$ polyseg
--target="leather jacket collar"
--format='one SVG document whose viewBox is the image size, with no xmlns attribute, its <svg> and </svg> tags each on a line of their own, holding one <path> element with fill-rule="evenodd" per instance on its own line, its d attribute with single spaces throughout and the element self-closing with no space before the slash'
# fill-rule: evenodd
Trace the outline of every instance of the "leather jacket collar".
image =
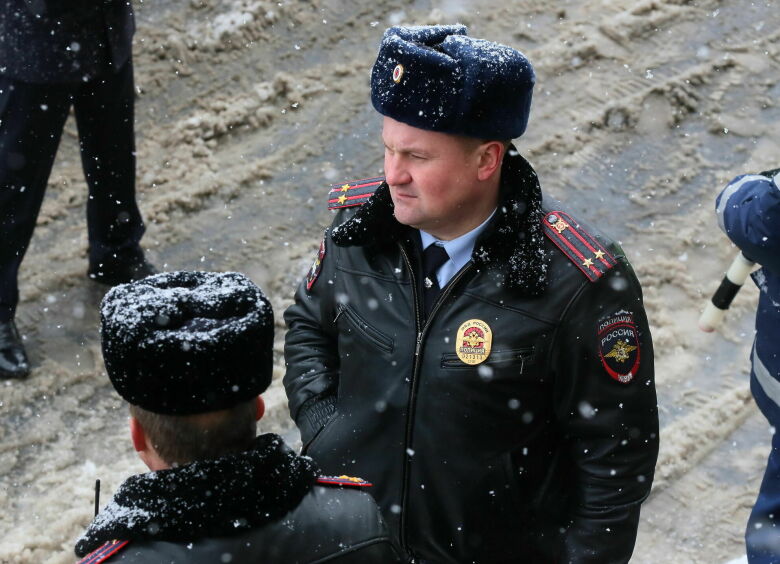
<svg viewBox="0 0 780 564">
<path fill-rule="evenodd" d="M 500 193 L 498 209 L 491 222 L 475 244 L 472 260 L 477 266 L 486 268 L 499 279 L 498 281 L 526 296 L 537 296 L 543 293 L 547 285 L 547 276 L 549 257 L 544 247 L 544 237 L 541 224 L 542 216 L 542 193 L 536 172 L 511 144 L 502 164 Z M 369 199 L 346 221 L 333 229 L 332 238 L 338 246 L 381 246 L 410 239 L 409 228 L 398 223 L 393 214 L 394 208 L 387 183 L 383 182 Z"/>
</svg>

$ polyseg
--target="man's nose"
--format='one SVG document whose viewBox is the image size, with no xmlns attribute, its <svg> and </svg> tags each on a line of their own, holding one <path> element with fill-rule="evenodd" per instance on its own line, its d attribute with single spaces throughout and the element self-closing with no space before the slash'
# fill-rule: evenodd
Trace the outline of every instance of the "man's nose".
<svg viewBox="0 0 780 564">
<path fill-rule="evenodd" d="M 386 156 L 384 165 L 386 182 L 390 185 L 395 186 L 407 184 L 411 181 L 411 176 L 406 166 L 404 166 L 402 159 L 398 158 L 398 156 Z"/>
</svg>

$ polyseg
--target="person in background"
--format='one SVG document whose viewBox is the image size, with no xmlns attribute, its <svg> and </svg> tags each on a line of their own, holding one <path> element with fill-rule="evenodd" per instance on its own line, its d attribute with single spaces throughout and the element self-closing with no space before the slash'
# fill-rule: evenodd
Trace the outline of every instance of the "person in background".
<svg viewBox="0 0 780 564">
<path fill-rule="evenodd" d="M 396 542 L 410 560 L 428 563 L 627 563 L 635 543 L 641 504 L 650 491 L 658 449 L 658 423 L 651 338 L 638 281 L 621 247 L 555 202 L 544 201 L 537 174 L 509 140 L 522 136 L 528 120 L 535 76 L 531 63 L 516 49 L 468 36 L 465 26 L 391 27 L 385 32 L 371 76 L 371 100 L 383 119 L 384 177 L 340 183 L 329 192 L 330 207 L 339 211 L 325 235 L 314 263 L 286 314 L 286 386 L 290 411 L 300 430 L 305 450 L 327 472 L 358 474 L 377 483 L 374 492 Z"/>
<path fill-rule="evenodd" d="M 89 190 L 87 209 L 89 253 L 88 277 L 109 285 L 136 280 L 156 271 L 146 260 L 139 243 L 145 229 L 135 198 L 134 89 L 131 46 L 135 23 L 130 0 L 5 0 L 0 13 L 0 242 L 0 379 L 23 378 L 29 374 L 29 362 L 14 320 L 19 297 L 18 270 L 29 245 L 68 112 L 73 108 L 77 124 L 83 168 Z"/>
<path fill-rule="evenodd" d="M 327 561 L 342 564 L 399 562 L 376 503 L 365 490 L 369 483 L 353 477 L 321 477 L 314 461 L 294 454 L 277 434 L 256 435 L 256 423 L 265 413 L 261 394 L 271 383 L 274 323 L 271 305 L 260 289 L 239 273 L 174 272 L 115 287 L 106 294 L 101 305 L 101 337 L 106 371 L 117 393 L 130 404 L 130 433 L 135 450 L 151 472 L 129 477 L 78 540 L 75 549 L 83 563 L 116 562 L 152 564 L 188 564 L 224 562 L 289 564 Z"/>
<path fill-rule="evenodd" d="M 755 327 L 756 331 L 751 357 L 752 366 L 750 380 L 751 391 L 756 403 L 774 429 L 780 428 L 780 168 L 756 174 L 740 175 L 730 182 L 716 198 L 716 212 L 720 227 L 745 256 L 762 267 L 751 275 L 760 291 Z M 772 438 L 772 446 L 758 496 L 747 523 L 746 540 L 748 561 L 752 564 L 780 564 L 780 433 L 774 431 Z"/>
</svg>

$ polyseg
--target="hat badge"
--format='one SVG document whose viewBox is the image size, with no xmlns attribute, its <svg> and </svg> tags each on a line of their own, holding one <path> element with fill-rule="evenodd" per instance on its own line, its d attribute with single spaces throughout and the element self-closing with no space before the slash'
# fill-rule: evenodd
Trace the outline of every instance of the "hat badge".
<svg viewBox="0 0 780 564">
<path fill-rule="evenodd" d="M 393 81 L 398 84 L 401 80 L 404 74 L 404 68 L 402 64 L 397 64 L 393 71 L 392 75 Z"/>
</svg>

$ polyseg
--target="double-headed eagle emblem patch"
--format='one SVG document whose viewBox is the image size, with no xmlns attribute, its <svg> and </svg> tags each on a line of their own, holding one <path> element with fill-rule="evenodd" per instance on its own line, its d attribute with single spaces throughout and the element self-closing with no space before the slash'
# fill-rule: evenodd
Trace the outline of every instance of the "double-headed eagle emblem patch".
<svg viewBox="0 0 780 564">
<path fill-rule="evenodd" d="M 603 366 L 609 375 L 617 381 L 625 384 L 631 382 L 638 371 L 640 364 L 641 351 L 638 330 L 632 313 L 624 310 L 618 312 L 598 323 L 598 352 Z"/>
</svg>

